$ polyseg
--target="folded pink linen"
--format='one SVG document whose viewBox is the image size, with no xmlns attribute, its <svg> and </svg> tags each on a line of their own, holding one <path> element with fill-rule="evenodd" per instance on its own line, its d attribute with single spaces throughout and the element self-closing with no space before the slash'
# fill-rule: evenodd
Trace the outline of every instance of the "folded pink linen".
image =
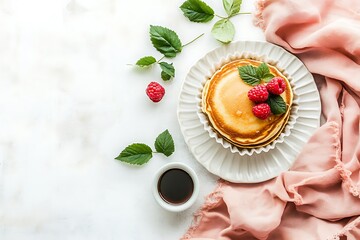
<svg viewBox="0 0 360 240">
<path fill-rule="evenodd" d="M 182 239 L 203 240 L 217 239 L 222 240 L 249 240 L 253 239 L 288 240 L 339 239 L 360 240 L 360 141 L 359 137 L 360 93 L 360 0 L 259 0 L 257 4 L 256 24 L 263 29 L 267 40 L 283 47 L 299 57 L 314 75 L 321 95 L 322 111 L 325 122 L 314 134 L 297 158 L 293 167 L 276 178 L 263 183 L 253 184 L 235 184 L 220 180 L 217 189 L 209 195 L 203 207 L 196 213 L 192 226 Z"/>
</svg>

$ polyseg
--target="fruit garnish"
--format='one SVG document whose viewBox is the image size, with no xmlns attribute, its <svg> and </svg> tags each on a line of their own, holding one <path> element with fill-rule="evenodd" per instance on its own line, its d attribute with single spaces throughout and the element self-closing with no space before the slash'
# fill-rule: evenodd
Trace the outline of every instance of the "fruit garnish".
<svg viewBox="0 0 360 240">
<path fill-rule="evenodd" d="M 151 100 L 154 102 L 158 102 L 162 99 L 165 94 L 165 90 L 159 83 L 155 82 L 151 82 L 147 87 L 146 89 L 146 93 L 150 99 Z"/>
<path fill-rule="evenodd" d="M 268 98 L 269 94 L 267 89 L 265 85 L 258 85 L 248 91 L 248 98 L 252 101 L 256 103 L 260 103 L 265 102 Z"/>
<path fill-rule="evenodd" d="M 270 116 L 271 112 L 270 106 L 266 103 L 262 103 L 255 105 L 252 109 L 253 114 L 258 118 L 264 120 Z"/>
<path fill-rule="evenodd" d="M 286 88 L 286 84 L 283 78 L 279 77 L 275 77 L 267 83 L 266 87 L 269 93 L 276 95 L 279 95 L 283 93 L 284 92 Z"/>
</svg>

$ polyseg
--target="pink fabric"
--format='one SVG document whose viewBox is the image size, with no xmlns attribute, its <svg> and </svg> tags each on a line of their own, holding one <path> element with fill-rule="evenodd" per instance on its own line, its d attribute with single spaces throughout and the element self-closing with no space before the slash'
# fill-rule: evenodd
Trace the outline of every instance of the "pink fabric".
<svg viewBox="0 0 360 240">
<path fill-rule="evenodd" d="M 259 12 L 256 16 L 256 24 L 263 28 L 268 41 L 282 46 L 299 57 L 314 75 L 320 91 L 323 114 L 326 122 L 318 129 L 301 152 L 291 170 L 282 174 L 276 178 L 260 184 L 234 184 L 220 180 L 218 188 L 209 196 L 204 205 L 195 215 L 193 225 L 182 239 L 203 240 L 219 239 L 224 240 L 235 240 L 268 239 L 272 240 L 289 239 L 311 240 L 326 239 L 339 239 L 360 240 L 360 165 L 359 161 L 360 151 L 359 131 L 360 79 L 360 0 L 261 0 L 257 2 Z"/>
</svg>

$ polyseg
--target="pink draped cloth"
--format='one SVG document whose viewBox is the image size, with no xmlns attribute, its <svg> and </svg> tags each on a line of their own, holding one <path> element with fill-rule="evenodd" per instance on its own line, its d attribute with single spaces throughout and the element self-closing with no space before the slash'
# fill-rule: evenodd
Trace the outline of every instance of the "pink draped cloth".
<svg viewBox="0 0 360 240">
<path fill-rule="evenodd" d="M 259 0 L 257 4 L 256 24 L 263 29 L 267 40 L 283 47 L 300 58 L 315 77 L 321 97 L 323 115 L 325 122 L 314 134 L 297 158 L 293 167 L 276 178 L 263 183 L 253 184 L 235 184 L 220 180 L 217 189 L 209 195 L 203 207 L 196 213 L 192 226 L 182 239 L 201 240 L 250 240 L 254 239 L 287 240 L 339 239 L 360 240 L 360 143 L 359 139 L 360 71 L 360 0 Z"/>
</svg>

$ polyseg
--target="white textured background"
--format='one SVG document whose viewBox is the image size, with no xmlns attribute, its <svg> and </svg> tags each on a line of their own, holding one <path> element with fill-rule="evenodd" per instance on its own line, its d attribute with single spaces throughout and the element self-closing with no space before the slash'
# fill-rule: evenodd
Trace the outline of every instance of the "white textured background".
<svg viewBox="0 0 360 240">
<path fill-rule="evenodd" d="M 0 240 L 11 240 L 124 239 L 178 239 L 190 225 L 192 213 L 199 207 L 208 193 L 214 188 L 217 177 L 211 175 L 197 162 L 188 150 L 180 132 L 176 115 L 177 100 L 182 82 L 188 70 L 201 56 L 221 44 L 211 37 L 210 32 L 215 20 L 207 24 L 190 23 L 178 8 L 183 1 L 159 0 L 31 0 L 0 0 Z M 164 84 L 166 95 L 158 105 L 150 102 L 144 92 L 149 81 L 161 81 L 159 67 L 142 71 L 126 65 L 145 55 L 162 56 L 151 47 L 148 31 L 150 24 L 164 26 L 175 29 L 184 44 L 204 31 L 205 36 L 186 48 L 173 61 L 176 68 L 176 78 Z M 190 164 L 198 173 L 201 185 L 200 195 L 195 205 L 185 212 L 176 214 L 167 212 L 157 205 L 151 194 L 151 184 L 154 172 L 166 163 L 180 161 Z M 156 136 L 167 128 L 172 133 L 176 146 L 176 152 L 169 158 L 157 155 L 145 166 L 137 168 L 125 165 L 114 159 L 124 147 L 135 141 L 152 145 Z M 234 40 L 263 40 L 262 31 L 253 26 L 251 15 L 233 17 L 237 32 Z M 206 0 L 219 15 L 225 15 L 220 0 Z M 254 11 L 253 0 L 244 0 L 243 11 Z"/>
</svg>

